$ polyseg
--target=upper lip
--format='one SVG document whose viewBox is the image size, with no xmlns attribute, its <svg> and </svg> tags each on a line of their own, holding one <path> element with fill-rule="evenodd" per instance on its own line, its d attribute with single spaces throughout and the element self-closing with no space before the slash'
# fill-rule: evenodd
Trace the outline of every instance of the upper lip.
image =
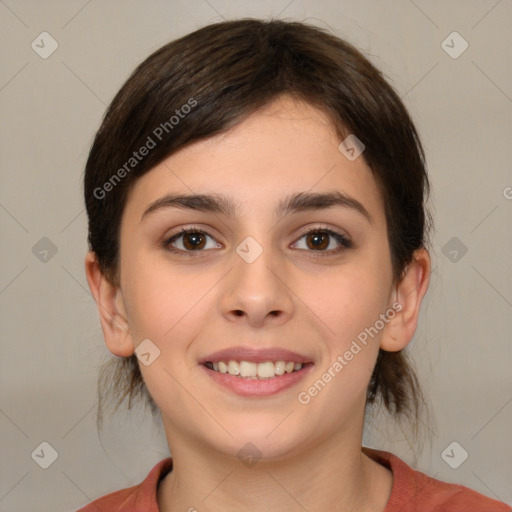
<svg viewBox="0 0 512 512">
<path fill-rule="evenodd" d="M 280 361 L 300 363 L 307 363 L 312 362 L 311 358 L 286 349 L 276 347 L 276 348 L 257 349 L 249 347 L 237 346 L 214 352 L 200 359 L 199 363 L 203 364 L 207 362 L 231 361 L 229 360 L 240 361 L 260 362 L 275 361 Z"/>
</svg>

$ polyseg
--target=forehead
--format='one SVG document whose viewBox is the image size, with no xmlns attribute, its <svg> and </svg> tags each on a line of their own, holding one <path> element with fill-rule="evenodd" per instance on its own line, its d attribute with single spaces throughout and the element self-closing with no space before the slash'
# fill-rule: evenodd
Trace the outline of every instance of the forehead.
<svg viewBox="0 0 512 512">
<path fill-rule="evenodd" d="M 313 192 L 338 191 L 359 201 L 377 221 L 383 219 L 383 205 L 376 181 L 362 156 L 351 162 L 338 148 L 340 140 L 332 123 L 325 113 L 306 103 L 287 97 L 281 97 L 252 114 L 243 121 L 224 133 L 196 142 L 179 150 L 136 181 L 130 193 L 126 207 L 140 219 L 149 204 L 168 193 L 202 194 L 207 193 L 219 194 L 232 198 L 238 214 L 243 214 L 244 205 L 251 211 L 266 209 L 276 212 L 276 205 L 282 202 L 283 197 L 298 192 Z"/>
</svg>

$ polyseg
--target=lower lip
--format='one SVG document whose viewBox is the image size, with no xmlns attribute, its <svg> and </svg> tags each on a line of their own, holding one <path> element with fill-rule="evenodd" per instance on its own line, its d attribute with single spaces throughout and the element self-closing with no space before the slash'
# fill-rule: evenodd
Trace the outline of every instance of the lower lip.
<svg viewBox="0 0 512 512">
<path fill-rule="evenodd" d="M 227 389 L 241 396 L 254 397 L 264 397 L 274 395 L 295 385 L 301 381 L 309 372 L 313 368 L 313 364 L 308 364 L 300 370 L 263 380 L 239 377 L 233 376 L 227 373 L 224 374 L 210 369 L 203 365 L 201 366 L 210 378 L 215 382 Z"/>
</svg>

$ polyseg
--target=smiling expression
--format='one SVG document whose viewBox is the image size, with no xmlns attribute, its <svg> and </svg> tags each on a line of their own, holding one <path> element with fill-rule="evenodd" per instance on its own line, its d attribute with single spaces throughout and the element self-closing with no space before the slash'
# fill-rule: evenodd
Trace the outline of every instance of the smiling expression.
<svg viewBox="0 0 512 512">
<path fill-rule="evenodd" d="M 360 429 L 367 388 L 384 330 L 372 339 L 308 406 L 297 403 L 297 394 L 315 382 L 363 330 L 371 325 L 394 303 L 394 287 L 383 200 L 375 180 L 362 156 L 351 162 L 337 149 L 340 141 L 326 115 L 307 104 L 282 96 L 227 132 L 184 147 L 137 180 L 129 193 L 121 224 L 119 306 L 126 318 L 133 349 L 147 338 L 161 351 L 151 366 L 140 365 L 144 381 L 161 411 L 169 439 L 190 436 L 197 442 L 233 454 L 248 440 L 273 457 L 349 429 Z M 276 363 L 304 363 L 302 368 L 271 378 L 258 378 L 258 371 L 249 379 L 219 371 L 219 363 L 272 362 L 274 374 L 282 372 Z M 253 372 L 255 367 L 244 365 L 245 371 Z"/>
</svg>

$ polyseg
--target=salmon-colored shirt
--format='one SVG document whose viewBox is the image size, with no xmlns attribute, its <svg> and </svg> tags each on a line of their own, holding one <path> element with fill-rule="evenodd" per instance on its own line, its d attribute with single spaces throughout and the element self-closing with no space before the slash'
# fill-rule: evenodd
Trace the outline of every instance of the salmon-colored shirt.
<svg viewBox="0 0 512 512">
<path fill-rule="evenodd" d="M 393 482 L 391 494 L 384 512 L 512 512 L 512 508 L 504 503 L 494 500 L 461 485 L 446 483 L 432 478 L 421 472 L 414 470 L 398 457 L 388 452 L 362 447 L 363 452 L 377 462 L 390 469 L 393 474 Z M 157 489 L 159 481 L 172 469 L 172 458 L 167 458 L 155 465 L 146 478 L 141 484 L 112 493 L 101 498 L 80 509 L 76 512 L 159 512 L 157 500 Z"/>
</svg>

